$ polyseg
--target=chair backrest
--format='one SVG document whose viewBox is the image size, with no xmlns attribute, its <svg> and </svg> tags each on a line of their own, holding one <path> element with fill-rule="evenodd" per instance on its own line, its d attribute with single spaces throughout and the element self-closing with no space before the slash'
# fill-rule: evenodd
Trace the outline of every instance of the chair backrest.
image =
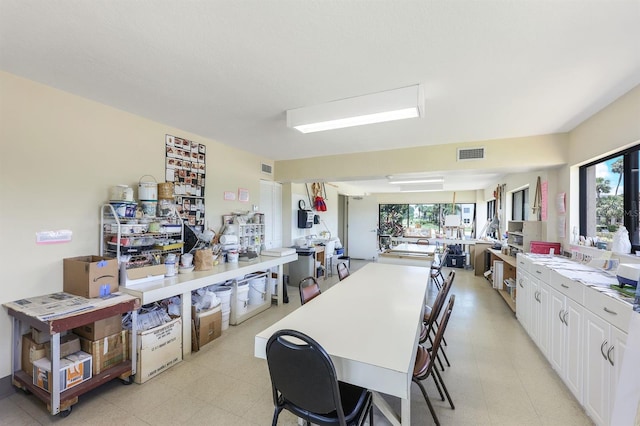
<svg viewBox="0 0 640 426">
<path fill-rule="evenodd" d="M 430 243 L 428 239 L 418 239 L 416 242 L 417 245 L 429 245 Z"/>
<path fill-rule="evenodd" d="M 301 303 L 303 305 L 320 294 L 321 294 L 321 290 L 315 278 L 313 277 L 307 277 L 299 282 L 299 288 Z"/>
<path fill-rule="evenodd" d="M 346 264 L 347 263 L 341 262 L 337 265 L 338 276 L 340 281 L 341 281 L 348 276 L 349 276 L 350 272 Z"/>
<path fill-rule="evenodd" d="M 437 355 L 439 348 L 453 308 L 455 301 L 455 294 L 452 294 L 445 310 L 432 345 L 432 355 L 434 359 Z"/>
<path fill-rule="evenodd" d="M 267 343 L 266 348 L 267 361 L 271 379 L 274 404 L 278 406 L 287 403 L 305 411 L 316 413 L 330 413 L 335 410 L 341 424 L 345 424 L 345 420 L 337 377 L 334 365 L 326 351 L 314 340 L 305 334 L 295 330 L 286 329 L 278 331 L 271 336 Z"/>
<path fill-rule="evenodd" d="M 451 271 L 445 280 L 443 285 L 436 296 L 433 304 L 431 307 L 431 313 L 429 317 L 429 322 L 427 325 L 427 336 L 430 336 L 431 331 L 434 327 L 435 322 L 438 318 L 447 298 L 449 292 L 452 286 L 455 276 L 455 271 Z"/>
</svg>

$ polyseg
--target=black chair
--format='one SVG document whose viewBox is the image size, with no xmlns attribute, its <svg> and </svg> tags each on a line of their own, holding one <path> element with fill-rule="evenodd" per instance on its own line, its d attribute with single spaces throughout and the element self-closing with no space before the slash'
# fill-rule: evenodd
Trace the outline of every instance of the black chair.
<svg viewBox="0 0 640 426">
<path fill-rule="evenodd" d="M 338 381 L 334 365 L 328 354 L 315 340 L 298 331 L 285 329 L 278 331 L 271 336 L 266 345 L 267 362 L 270 374 L 275 408 L 272 425 L 277 425 L 279 414 L 284 408 L 305 421 L 306 424 L 351 426 L 364 424 L 368 413 L 369 424 L 373 426 L 372 395 L 368 390 L 354 385 Z"/>
<path fill-rule="evenodd" d="M 337 264 L 337 268 L 339 280 L 341 281 L 345 278 L 348 277 L 350 273 L 346 263 L 342 262 Z"/>
<path fill-rule="evenodd" d="M 435 359 L 440 349 L 440 345 L 452 311 L 455 300 L 455 295 L 452 295 L 446 308 L 439 328 L 434 339 L 432 347 L 428 349 L 421 345 L 418 345 L 412 380 L 418 385 L 424 397 L 436 425 L 441 425 L 424 387 L 421 382 L 430 376 L 432 376 L 442 400 L 445 401 L 445 395 L 452 409 L 456 408 L 438 370 L 435 366 Z"/>
<path fill-rule="evenodd" d="M 321 294 L 321 290 L 319 285 L 314 277 L 307 277 L 299 282 L 299 288 L 301 303 L 303 305 L 320 294 Z"/>
</svg>

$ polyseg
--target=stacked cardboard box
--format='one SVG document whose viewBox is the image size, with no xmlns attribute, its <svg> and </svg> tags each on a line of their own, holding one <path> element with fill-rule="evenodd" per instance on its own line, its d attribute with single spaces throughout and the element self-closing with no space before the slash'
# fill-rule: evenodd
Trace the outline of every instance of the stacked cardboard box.
<svg viewBox="0 0 640 426">
<path fill-rule="evenodd" d="M 60 392 L 84 382 L 92 377 L 92 358 L 90 354 L 80 351 L 60 359 Z M 33 362 L 33 384 L 47 391 L 51 392 L 52 383 L 51 368 L 51 361 L 47 358 L 42 358 Z"/>
<path fill-rule="evenodd" d="M 128 359 L 128 333 L 124 330 L 119 331 L 121 332 L 95 340 L 80 338 L 80 344 L 81 350 L 92 355 L 93 359 L 93 375 L 97 375 L 106 370 Z"/>
</svg>

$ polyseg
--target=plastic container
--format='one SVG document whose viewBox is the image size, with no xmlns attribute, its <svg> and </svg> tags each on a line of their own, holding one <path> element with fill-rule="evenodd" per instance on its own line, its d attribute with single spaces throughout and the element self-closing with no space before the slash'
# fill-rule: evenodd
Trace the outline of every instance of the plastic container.
<svg viewBox="0 0 640 426">
<path fill-rule="evenodd" d="M 145 216 L 154 217 L 156 216 L 157 208 L 157 201 L 152 201 L 142 200 L 140 201 L 141 205 L 141 208 Z"/>
<path fill-rule="evenodd" d="M 214 292 L 221 302 L 221 306 L 223 314 L 225 310 L 229 311 L 231 307 L 231 301 L 232 287 L 221 286 L 223 287 L 215 288 Z"/>
<path fill-rule="evenodd" d="M 158 185 L 156 180 L 153 176 L 145 175 L 140 178 L 139 182 L 138 195 L 138 199 L 142 201 L 158 201 Z M 146 181 L 142 180 L 146 177 L 150 177 L 154 181 Z"/>
<path fill-rule="evenodd" d="M 222 320 L 221 329 L 224 330 L 228 329 L 229 327 L 230 313 L 230 309 L 224 310 L 226 309 L 222 309 Z"/>
<path fill-rule="evenodd" d="M 230 263 L 237 263 L 239 258 L 239 254 L 240 253 L 231 251 L 227 253 L 227 262 Z"/>
<path fill-rule="evenodd" d="M 248 295 L 249 305 L 259 305 L 263 303 L 266 299 L 266 279 L 265 275 L 260 277 L 249 280 L 249 290 Z"/>
<path fill-rule="evenodd" d="M 248 293 L 249 291 L 249 286 L 248 282 L 247 282 L 236 285 L 236 303 L 233 307 L 235 310 L 236 317 L 243 315 L 247 312 L 249 299 Z"/>
</svg>

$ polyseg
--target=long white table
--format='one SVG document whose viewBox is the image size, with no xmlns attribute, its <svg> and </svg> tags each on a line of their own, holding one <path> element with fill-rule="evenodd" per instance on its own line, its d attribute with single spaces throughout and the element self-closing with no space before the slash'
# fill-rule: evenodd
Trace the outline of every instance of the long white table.
<svg viewBox="0 0 640 426">
<path fill-rule="evenodd" d="M 374 263 L 370 263 L 298 309 L 255 336 L 255 356 L 266 360 L 266 343 L 274 332 L 281 329 L 295 329 L 309 335 L 321 344 L 333 360 L 339 379 L 372 390 L 401 398 L 401 418 L 396 414 L 382 397 L 374 392 L 374 402 L 386 417 L 395 425 L 410 425 L 410 399 L 413 369 L 423 313 L 429 270 L 421 267 Z"/>
</svg>

